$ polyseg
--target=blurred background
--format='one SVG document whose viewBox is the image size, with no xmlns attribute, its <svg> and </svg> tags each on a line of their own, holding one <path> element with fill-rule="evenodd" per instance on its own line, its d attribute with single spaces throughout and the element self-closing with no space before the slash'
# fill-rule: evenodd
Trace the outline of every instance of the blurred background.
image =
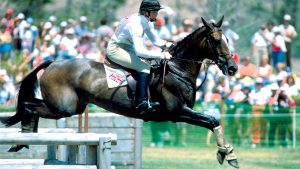
<svg viewBox="0 0 300 169">
<path fill-rule="evenodd" d="M 299 93 L 300 51 L 300 39 L 297 35 L 300 30 L 300 2 L 296 0 L 264 0 L 175 0 L 171 1 L 161 0 L 163 7 L 154 25 L 158 35 L 162 38 L 169 41 L 179 41 L 202 25 L 201 16 L 210 22 L 214 22 L 225 16 L 222 29 L 229 41 L 230 50 L 240 69 L 235 77 L 224 77 L 217 67 L 211 66 L 208 71 L 208 76 L 203 86 L 197 93 L 196 103 L 194 108 L 198 111 L 215 116 L 225 128 L 225 133 L 229 141 L 235 146 L 244 168 L 297 168 L 300 163 L 299 155 L 300 139 L 300 118 L 299 113 L 300 97 Z M 1 0 L 0 9 L 1 13 L 0 36 L 0 108 L 1 112 L 15 111 L 14 103 L 17 92 L 17 83 L 33 68 L 44 61 L 53 60 L 79 58 L 84 58 L 104 62 L 106 47 L 120 19 L 138 11 L 141 0 L 139 0 Z M 228 164 L 220 167 L 215 158 L 216 145 L 212 133 L 204 129 L 182 123 L 164 123 L 144 122 L 143 131 L 143 168 L 163 168 L 170 169 L 189 168 L 229 168 Z M 198 85 L 203 81 L 204 72 L 199 74 Z M 145 43 L 150 50 L 154 48 L 146 39 Z M 98 109 L 90 105 L 91 109 Z"/>
</svg>

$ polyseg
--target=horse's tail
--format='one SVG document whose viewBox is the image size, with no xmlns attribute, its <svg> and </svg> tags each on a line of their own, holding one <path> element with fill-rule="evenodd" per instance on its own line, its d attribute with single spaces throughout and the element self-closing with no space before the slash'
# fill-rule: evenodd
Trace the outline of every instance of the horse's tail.
<svg viewBox="0 0 300 169">
<path fill-rule="evenodd" d="M 10 117 L 2 118 L 1 121 L 4 125 L 8 127 L 13 125 L 21 121 L 23 116 L 25 107 L 24 106 L 24 102 L 32 100 L 35 96 L 35 91 L 38 86 L 37 79 L 37 74 L 40 70 L 48 67 L 52 62 L 50 60 L 49 62 L 45 62 L 40 65 L 36 68 L 30 73 L 20 82 L 20 86 L 18 96 L 16 109 L 16 113 L 15 115 Z"/>
</svg>

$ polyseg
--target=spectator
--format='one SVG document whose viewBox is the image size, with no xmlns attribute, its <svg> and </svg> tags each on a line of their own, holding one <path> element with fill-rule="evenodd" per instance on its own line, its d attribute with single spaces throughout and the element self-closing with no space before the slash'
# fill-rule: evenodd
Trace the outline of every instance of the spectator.
<svg viewBox="0 0 300 169">
<path fill-rule="evenodd" d="M 243 60 L 244 60 L 244 63 L 241 65 L 240 66 L 238 70 L 239 75 L 241 79 L 245 78 L 246 77 L 254 78 L 256 75 L 257 69 L 256 65 L 251 62 L 251 58 L 248 54 Z"/>
<path fill-rule="evenodd" d="M 22 49 L 27 49 L 30 54 L 33 50 L 34 35 L 31 29 L 30 28 L 30 24 L 26 22 L 26 24 L 24 28 L 24 35 L 22 39 Z"/>
<path fill-rule="evenodd" d="M 224 21 L 223 25 L 222 26 L 224 30 L 223 29 L 224 34 L 227 38 L 228 40 L 229 50 L 231 53 L 235 53 L 235 43 L 238 39 L 239 41 L 239 36 L 236 32 L 231 29 L 230 28 L 230 23 L 228 21 Z"/>
<path fill-rule="evenodd" d="M 193 24 L 191 20 L 186 18 L 187 19 L 183 19 L 182 24 L 182 25 L 178 30 L 178 34 L 175 38 L 175 41 L 179 41 L 183 39 L 191 33 L 192 33 L 193 29 Z"/>
<path fill-rule="evenodd" d="M 41 45 L 36 43 L 41 43 L 39 42 L 39 38 L 38 34 L 39 36 L 39 31 L 37 27 L 37 25 L 36 27 L 33 23 L 34 20 L 30 17 L 26 19 L 26 21 L 29 25 L 30 28 L 29 29 L 31 30 L 32 34 L 32 42 L 31 47 L 32 45 L 32 50 L 30 52 L 32 53 L 34 48 L 36 45 L 39 46 Z"/>
<path fill-rule="evenodd" d="M 290 24 L 291 18 L 291 16 L 287 14 L 285 14 L 283 20 L 284 20 L 283 23 L 279 27 L 280 30 L 283 35 L 285 43 L 286 49 L 286 53 L 285 57 L 286 61 L 286 65 L 287 67 L 291 67 L 292 66 L 291 63 L 291 44 L 293 40 L 297 35 L 297 33 L 294 26 Z"/>
<path fill-rule="evenodd" d="M 273 68 L 269 63 L 268 55 L 263 55 L 262 58 L 261 65 L 258 67 L 257 72 L 257 77 L 263 78 L 263 81 L 264 85 L 268 85 L 270 82 L 272 74 Z"/>
<path fill-rule="evenodd" d="M 272 42 L 274 38 L 275 35 L 274 34 L 272 31 L 273 27 L 274 27 L 274 23 L 271 21 L 269 21 L 266 25 L 266 38 L 268 41 L 268 50 L 269 64 L 271 64 L 272 54 Z"/>
<path fill-rule="evenodd" d="M 55 45 L 50 41 L 52 40 L 50 35 L 46 35 L 44 39 L 43 43 L 40 50 L 41 50 L 41 54 L 40 54 L 43 61 L 43 62 L 50 61 L 50 60 L 53 61 L 55 60 L 54 54 L 55 56 Z"/>
<path fill-rule="evenodd" d="M 78 58 L 83 58 L 97 61 L 99 62 L 100 60 L 100 56 L 99 58 L 100 52 L 97 48 L 95 43 L 93 42 L 93 38 L 92 34 L 86 34 L 81 38 L 80 43 L 78 48 L 79 54 L 77 57 Z"/>
<path fill-rule="evenodd" d="M 203 26 L 204 26 L 202 21 L 201 17 L 196 17 L 194 21 L 193 31 L 194 30 L 195 30 Z"/>
<path fill-rule="evenodd" d="M 267 128 L 267 122 L 265 118 L 261 116 L 264 112 L 270 96 L 271 96 L 271 92 L 267 89 L 269 88 L 264 87 L 262 78 L 256 78 L 255 86 L 255 90 L 252 90 L 249 96 L 249 101 L 252 106 L 253 104 L 252 111 L 253 116 L 252 121 L 252 147 L 255 148 L 258 144 L 265 145 L 265 140 Z"/>
<path fill-rule="evenodd" d="M 112 37 L 114 33 L 113 29 L 109 26 L 107 24 L 107 20 L 104 18 L 100 20 L 100 25 L 98 29 L 97 30 L 97 44 L 99 44 L 101 48 L 106 48 L 107 44 L 107 42 L 105 40 L 106 37 Z"/>
<path fill-rule="evenodd" d="M 59 46 L 59 57 L 58 55 L 57 60 L 66 59 L 72 59 L 76 57 L 78 53 L 77 48 L 79 44 L 79 42 L 77 38 L 76 37 L 75 32 L 73 28 L 70 28 L 65 30 L 65 35 L 62 39 Z"/>
<path fill-rule="evenodd" d="M 13 102 L 13 98 L 14 94 L 9 90 L 7 81 L 6 72 L 6 71 L 2 69 L 3 70 L 0 70 L 1 73 L 0 78 L 0 104 L 4 105 L 8 104 L 12 104 Z M 5 74 L 3 74 L 4 71 L 5 73 Z"/>
<path fill-rule="evenodd" d="M 275 26 L 272 30 L 275 36 L 272 42 L 272 56 L 273 66 L 276 67 L 278 63 L 284 63 L 284 53 L 286 52 L 286 48 L 284 40 L 284 38 L 281 33 L 279 27 Z"/>
<path fill-rule="evenodd" d="M 49 22 L 50 22 L 52 26 L 50 30 L 49 29 L 49 34 L 53 37 L 59 32 L 59 28 L 56 24 L 57 19 L 56 16 L 52 15 L 49 17 Z"/>
<path fill-rule="evenodd" d="M 165 23 L 163 18 L 157 18 L 155 22 L 154 27 L 158 35 L 161 39 L 168 40 L 172 35 L 164 25 Z"/>
<path fill-rule="evenodd" d="M 6 26 L 5 30 L 10 33 L 12 33 L 13 29 L 15 25 L 15 21 L 13 17 L 13 10 L 11 9 L 7 9 L 5 15 L 1 20 L 1 24 L 6 25 Z"/>
<path fill-rule="evenodd" d="M 80 23 L 76 25 L 74 29 L 75 29 L 75 35 L 79 38 L 80 38 L 84 35 L 88 33 L 89 31 L 87 23 L 87 17 L 85 16 L 80 16 Z"/>
<path fill-rule="evenodd" d="M 14 45 L 14 49 L 18 51 L 21 51 L 22 49 L 22 39 L 24 35 L 24 29 L 26 22 L 25 20 L 24 22 L 25 15 L 23 13 L 19 13 L 16 19 L 15 26 L 13 30 Z M 19 53 L 16 55 L 19 56 Z"/>
<path fill-rule="evenodd" d="M 271 115 L 275 115 L 270 119 L 269 141 L 269 146 L 273 147 L 274 145 L 275 136 L 276 130 L 278 130 L 279 144 L 284 147 L 287 147 L 287 138 L 288 126 L 291 121 L 291 117 L 289 114 L 290 107 L 289 104 L 289 98 L 286 93 L 284 88 L 280 87 L 281 88 L 278 87 L 277 91 L 273 90 L 273 96 L 271 97 L 269 102 L 270 110 Z M 275 116 L 276 114 L 280 114 L 282 116 Z"/>
<path fill-rule="evenodd" d="M 252 45 L 253 61 L 255 62 L 253 62 L 258 68 L 261 64 L 262 56 L 266 55 L 267 56 L 268 56 L 268 52 L 267 48 L 268 44 L 268 41 L 266 37 L 266 28 L 265 26 L 261 26 L 259 30 L 254 34 L 251 40 Z"/>
<path fill-rule="evenodd" d="M 288 76 L 288 74 L 285 70 L 284 68 L 285 68 L 284 64 L 283 63 L 279 63 L 278 65 L 277 63 L 276 69 L 275 76 L 274 74 L 275 79 L 277 82 L 279 86 L 283 86 L 285 84 L 287 76 Z"/>
<path fill-rule="evenodd" d="M 7 31 L 6 26 L 6 25 L 1 24 L 0 27 L 0 56 L 1 62 L 3 61 L 7 61 L 9 59 L 10 53 L 12 49 L 12 48 L 11 44 L 12 40 L 11 34 Z"/>
<path fill-rule="evenodd" d="M 172 23 L 172 19 L 171 16 L 168 15 L 164 16 L 165 25 L 164 23 L 163 27 L 167 29 L 169 33 L 169 36 L 165 37 L 165 40 L 172 41 L 174 36 L 177 34 L 177 29 L 176 25 Z"/>
<path fill-rule="evenodd" d="M 229 96 L 227 102 L 228 103 L 229 103 L 227 111 L 226 115 L 227 114 L 231 114 L 230 118 L 228 120 L 229 127 L 232 141 L 237 144 L 241 144 L 247 142 L 249 136 L 251 132 L 248 131 L 250 126 L 249 123 L 248 125 L 250 119 L 246 115 L 251 113 L 251 106 L 249 102 L 249 95 L 251 91 L 250 87 L 246 85 L 239 84 L 234 87 L 232 92 Z"/>
</svg>

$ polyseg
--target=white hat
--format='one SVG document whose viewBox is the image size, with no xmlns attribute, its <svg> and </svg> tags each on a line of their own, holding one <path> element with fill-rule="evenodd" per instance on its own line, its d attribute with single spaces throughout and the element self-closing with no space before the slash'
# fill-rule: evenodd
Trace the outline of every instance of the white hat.
<svg viewBox="0 0 300 169">
<path fill-rule="evenodd" d="M 75 32 L 73 28 L 68 28 L 70 29 L 66 29 L 64 33 L 67 34 L 74 34 Z"/>
<path fill-rule="evenodd" d="M 52 27 L 52 23 L 50 22 L 46 22 L 44 25 L 44 29 L 50 29 Z"/>
<path fill-rule="evenodd" d="M 291 16 L 289 14 L 285 14 L 283 18 L 285 20 L 290 21 L 291 20 Z"/>
<path fill-rule="evenodd" d="M 275 82 L 276 83 L 271 83 L 273 84 L 269 85 L 269 89 L 272 90 L 277 90 L 279 87 L 277 83 Z"/>
<path fill-rule="evenodd" d="M 280 32 L 280 28 L 278 26 L 274 26 L 272 30 L 272 32 L 276 33 Z"/>
<path fill-rule="evenodd" d="M 51 39 L 51 37 L 48 33 L 44 38 L 45 41 L 50 41 Z"/>
<path fill-rule="evenodd" d="M 67 22 L 65 21 L 63 21 L 60 23 L 60 27 L 66 27 L 67 26 Z"/>
<path fill-rule="evenodd" d="M 56 21 L 56 16 L 53 15 L 49 17 L 49 21 L 54 22 Z"/>
<path fill-rule="evenodd" d="M 230 25 L 229 21 L 224 21 L 223 24 L 223 26 L 228 27 Z"/>
<path fill-rule="evenodd" d="M 263 83 L 263 79 L 261 77 L 257 77 L 255 81 L 255 83 L 259 83 L 262 84 Z"/>
<path fill-rule="evenodd" d="M 87 21 L 87 17 L 85 16 L 81 16 L 80 19 L 81 22 L 86 22 Z"/>
<path fill-rule="evenodd" d="M 19 19 L 24 19 L 25 17 L 26 16 L 22 13 L 19 13 L 17 17 Z"/>
</svg>

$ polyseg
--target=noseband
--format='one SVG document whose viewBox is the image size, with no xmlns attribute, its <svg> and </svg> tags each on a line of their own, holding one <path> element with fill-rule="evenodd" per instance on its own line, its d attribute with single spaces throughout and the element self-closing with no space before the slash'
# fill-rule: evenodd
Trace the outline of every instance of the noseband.
<svg viewBox="0 0 300 169">
<path fill-rule="evenodd" d="M 216 44 L 212 42 L 211 37 L 209 35 L 216 31 L 211 30 L 206 33 L 206 37 L 207 43 L 210 49 L 212 54 L 213 54 L 213 59 L 216 65 L 217 63 L 218 67 L 223 68 L 227 63 L 227 58 L 232 57 L 232 54 L 228 53 L 220 53 L 216 50 L 213 50 L 217 48 L 217 45 Z M 226 59 L 223 59 L 224 58 Z"/>
</svg>

